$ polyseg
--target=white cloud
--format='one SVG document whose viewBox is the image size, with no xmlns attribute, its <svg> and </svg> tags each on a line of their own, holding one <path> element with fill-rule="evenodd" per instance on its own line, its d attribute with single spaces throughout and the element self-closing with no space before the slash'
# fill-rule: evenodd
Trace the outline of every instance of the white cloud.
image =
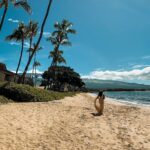
<svg viewBox="0 0 150 150">
<path fill-rule="evenodd" d="M 143 68 L 144 67 L 148 67 L 150 65 L 135 65 L 131 67 L 134 69 Z"/>
<path fill-rule="evenodd" d="M 103 71 L 95 71 L 91 72 L 89 75 L 85 75 L 81 77 L 84 78 L 96 79 L 109 80 L 123 80 L 121 81 L 130 80 L 150 80 L 150 66 L 148 67 L 146 67 L 142 69 L 135 69 L 128 71 L 109 71 L 111 70 Z"/>
<path fill-rule="evenodd" d="M 20 46 L 20 43 L 14 42 L 10 42 L 10 45 L 15 45 Z"/>
<path fill-rule="evenodd" d="M 52 34 L 49 32 L 43 32 L 43 36 L 46 38 L 47 38 Z"/>
<path fill-rule="evenodd" d="M 37 74 L 43 74 L 43 72 L 37 69 L 36 72 Z M 27 72 L 28 73 L 32 74 L 30 73 L 36 73 L 31 71 L 33 70 L 32 69 Z M 18 73 L 23 73 L 23 71 L 18 71 Z M 15 72 L 17 71 L 12 70 L 12 72 L 16 73 Z"/>
<path fill-rule="evenodd" d="M 10 42 L 10 45 L 21 46 L 21 43 L 15 42 Z M 29 48 L 30 44 L 27 42 L 24 43 L 24 48 Z"/>
<path fill-rule="evenodd" d="M 146 56 L 143 56 L 142 59 L 150 59 L 150 55 Z"/>
<path fill-rule="evenodd" d="M 38 74 L 43 74 L 43 72 L 37 69 L 36 72 Z M 30 70 L 26 73 L 32 73 L 32 70 Z M 33 73 L 34 73 L 34 72 L 33 71 Z"/>
<path fill-rule="evenodd" d="M 16 71 L 14 70 L 10 70 L 14 73 L 16 73 Z M 22 71 L 18 71 L 18 73 L 22 73 Z"/>
<path fill-rule="evenodd" d="M 11 18 L 9 18 L 8 21 L 14 23 L 19 23 L 19 20 L 15 20 Z"/>
<path fill-rule="evenodd" d="M 30 46 L 31 45 L 27 42 L 25 42 L 24 45 L 25 48 L 29 48 Z"/>
</svg>

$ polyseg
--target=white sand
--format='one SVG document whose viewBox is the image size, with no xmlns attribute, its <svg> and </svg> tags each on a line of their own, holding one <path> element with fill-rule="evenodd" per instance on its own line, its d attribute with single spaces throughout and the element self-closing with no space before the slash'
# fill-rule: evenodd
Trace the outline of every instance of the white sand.
<svg viewBox="0 0 150 150">
<path fill-rule="evenodd" d="M 56 101 L 45 103 L 29 103 L 0 105 L 0 150 L 150 150 L 150 109 L 143 107 L 140 108 L 131 106 L 121 105 L 118 103 L 111 102 L 107 98 L 106 101 L 104 115 L 99 117 L 94 117 L 91 113 L 95 112 L 93 105 L 93 100 L 94 98 L 87 94 L 80 94 L 76 96 L 71 98 L 65 98 L 64 100 Z"/>
</svg>

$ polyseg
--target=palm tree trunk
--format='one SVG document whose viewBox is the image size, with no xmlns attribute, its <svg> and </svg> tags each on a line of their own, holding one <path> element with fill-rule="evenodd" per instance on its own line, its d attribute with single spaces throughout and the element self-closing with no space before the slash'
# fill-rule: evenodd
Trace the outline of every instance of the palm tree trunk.
<svg viewBox="0 0 150 150">
<path fill-rule="evenodd" d="M 40 34 L 37 42 L 32 53 L 31 54 L 31 55 L 28 61 L 24 71 L 21 77 L 21 81 L 20 82 L 24 83 L 25 77 L 29 66 L 36 51 L 36 50 L 38 47 L 40 43 L 43 36 L 43 33 L 46 22 L 48 17 L 49 13 L 53 0 L 49 0 L 49 2 L 45 16 L 42 24 Z"/>
<path fill-rule="evenodd" d="M 35 88 L 36 86 L 36 65 L 35 67 Z"/>
<path fill-rule="evenodd" d="M 7 12 L 8 8 L 5 4 L 4 12 L 0 23 L 0 30 L 1 32 L 4 22 Z"/>
<path fill-rule="evenodd" d="M 34 85 L 36 88 L 36 63 L 35 65 L 36 59 L 36 53 L 35 51 L 34 62 Z"/>
<path fill-rule="evenodd" d="M 31 53 L 30 49 L 31 51 L 32 45 L 33 38 L 31 36 L 30 40 L 30 44 L 29 51 L 29 59 L 30 57 Z"/>
<path fill-rule="evenodd" d="M 30 58 L 32 45 L 33 37 L 31 37 L 30 40 L 29 53 L 29 57 L 28 60 Z M 33 75 L 32 77 L 33 73 L 31 73 L 30 78 L 34 79 L 33 78 Z"/>
<path fill-rule="evenodd" d="M 33 81 L 34 69 L 34 64 L 32 70 L 32 75 L 31 76 Z"/>
<path fill-rule="evenodd" d="M 15 77 L 14 82 L 16 82 L 16 76 L 18 75 L 18 71 L 20 66 L 23 54 L 24 46 L 24 37 L 22 37 L 22 44 L 20 56 L 18 64 L 16 71 L 16 73 Z"/>
</svg>

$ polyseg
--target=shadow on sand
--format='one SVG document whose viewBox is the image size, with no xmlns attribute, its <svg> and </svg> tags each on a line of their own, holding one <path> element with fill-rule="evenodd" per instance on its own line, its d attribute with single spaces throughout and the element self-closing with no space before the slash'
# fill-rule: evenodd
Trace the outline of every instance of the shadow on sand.
<svg viewBox="0 0 150 150">
<path fill-rule="evenodd" d="M 91 113 L 92 115 L 96 117 L 104 115 L 101 113 Z"/>
</svg>

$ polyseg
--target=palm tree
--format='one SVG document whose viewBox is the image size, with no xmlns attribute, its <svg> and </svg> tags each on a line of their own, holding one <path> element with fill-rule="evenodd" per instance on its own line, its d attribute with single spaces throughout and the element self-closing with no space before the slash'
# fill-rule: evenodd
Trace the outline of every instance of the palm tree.
<svg viewBox="0 0 150 150">
<path fill-rule="evenodd" d="M 38 48 L 40 43 L 43 36 L 43 33 L 46 22 L 48 17 L 49 13 L 53 0 L 49 0 L 48 6 L 46 12 L 45 16 L 43 20 L 41 28 L 39 37 L 38 38 L 37 42 L 34 47 L 30 57 L 27 63 L 22 75 L 20 81 L 22 83 L 24 83 L 25 77 L 30 64 L 33 58 L 33 57 L 36 52 L 37 48 Z"/>
<path fill-rule="evenodd" d="M 59 50 L 56 51 L 56 50 L 52 51 L 51 50 L 49 57 L 49 58 L 52 57 L 53 61 L 52 59 L 52 63 L 51 66 L 55 66 L 56 65 L 57 67 L 57 64 L 65 63 L 66 65 L 66 61 L 62 55 L 63 53 L 63 51 Z"/>
<path fill-rule="evenodd" d="M 69 45 L 70 47 L 71 43 L 69 40 L 68 34 L 74 34 L 77 32 L 73 29 L 71 29 L 71 28 L 73 24 L 67 20 L 63 20 L 61 23 L 57 22 L 54 24 L 54 28 L 56 29 L 47 40 L 51 42 L 52 44 L 53 46 L 54 44 L 54 49 L 51 54 L 50 56 L 53 58 L 51 66 L 57 66 L 58 62 L 59 63 L 65 62 L 66 63 L 65 59 L 61 56 L 63 53 L 63 52 L 59 50 L 59 48 L 62 44 L 62 46 L 65 45 Z"/>
<path fill-rule="evenodd" d="M 29 21 L 29 23 L 26 28 L 27 32 L 26 30 L 27 34 L 27 38 L 29 38 L 30 43 L 29 41 L 30 44 L 28 52 L 29 52 L 29 57 L 30 57 L 32 49 L 33 49 L 33 38 L 37 35 L 38 29 L 38 23 L 33 21 Z"/>
<path fill-rule="evenodd" d="M 35 80 L 34 81 L 34 85 L 36 86 L 37 72 L 36 74 L 37 68 L 37 67 L 41 66 L 40 62 L 36 61 L 35 61 L 33 65 L 33 71 Z"/>
<path fill-rule="evenodd" d="M 4 10 L 2 18 L 0 24 L 0 30 L 1 32 L 4 22 L 7 12 L 9 5 L 10 1 L 15 7 L 21 7 L 26 11 L 29 13 L 30 13 L 32 12 L 31 8 L 28 3 L 27 0 L 18 0 L 20 1 L 14 0 L 1 0 L 0 3 L 0 8 L 3 8 L 4 6 Z"/>
<path fill-rule="evenodd" d="M 36 65 L 37 59 L 36 61 L 37 52 L 42 49 L 42 47 L 38 47 L 34 55 L 34 56 L 33 69 L 33 73 L 34 71 L 35 64 L 34 66 L 35 63 Z M 31 52 L 34 50 L 31 48 L 30 51 Z M 35 44 L 32 45 L 35 46 Z M 33 75 L 32 74 L 32 76 L 33 76 Z"/>
<path fill-rule="evenodd" d="M 23 54 L 24 48 L 24 41 L 26 38 L 25 34 L 26 30 L 25 25 L 23 23 L 19 23 L 18 28 L 15 30 L 14 30 L 12 34 L 6 37 L 6 40 L 10 40 L 8 41 L 15 40 L 17 43 L 18 41 L 21 42 L 22 47 L 21 45 L 21 51 L 18 64 L 16 71 L 16 75 L 14 81 L 15 79 L 16 81 L 16 77 L 18 73 L 18 72 L 21 62 Z"/>
</svg>

